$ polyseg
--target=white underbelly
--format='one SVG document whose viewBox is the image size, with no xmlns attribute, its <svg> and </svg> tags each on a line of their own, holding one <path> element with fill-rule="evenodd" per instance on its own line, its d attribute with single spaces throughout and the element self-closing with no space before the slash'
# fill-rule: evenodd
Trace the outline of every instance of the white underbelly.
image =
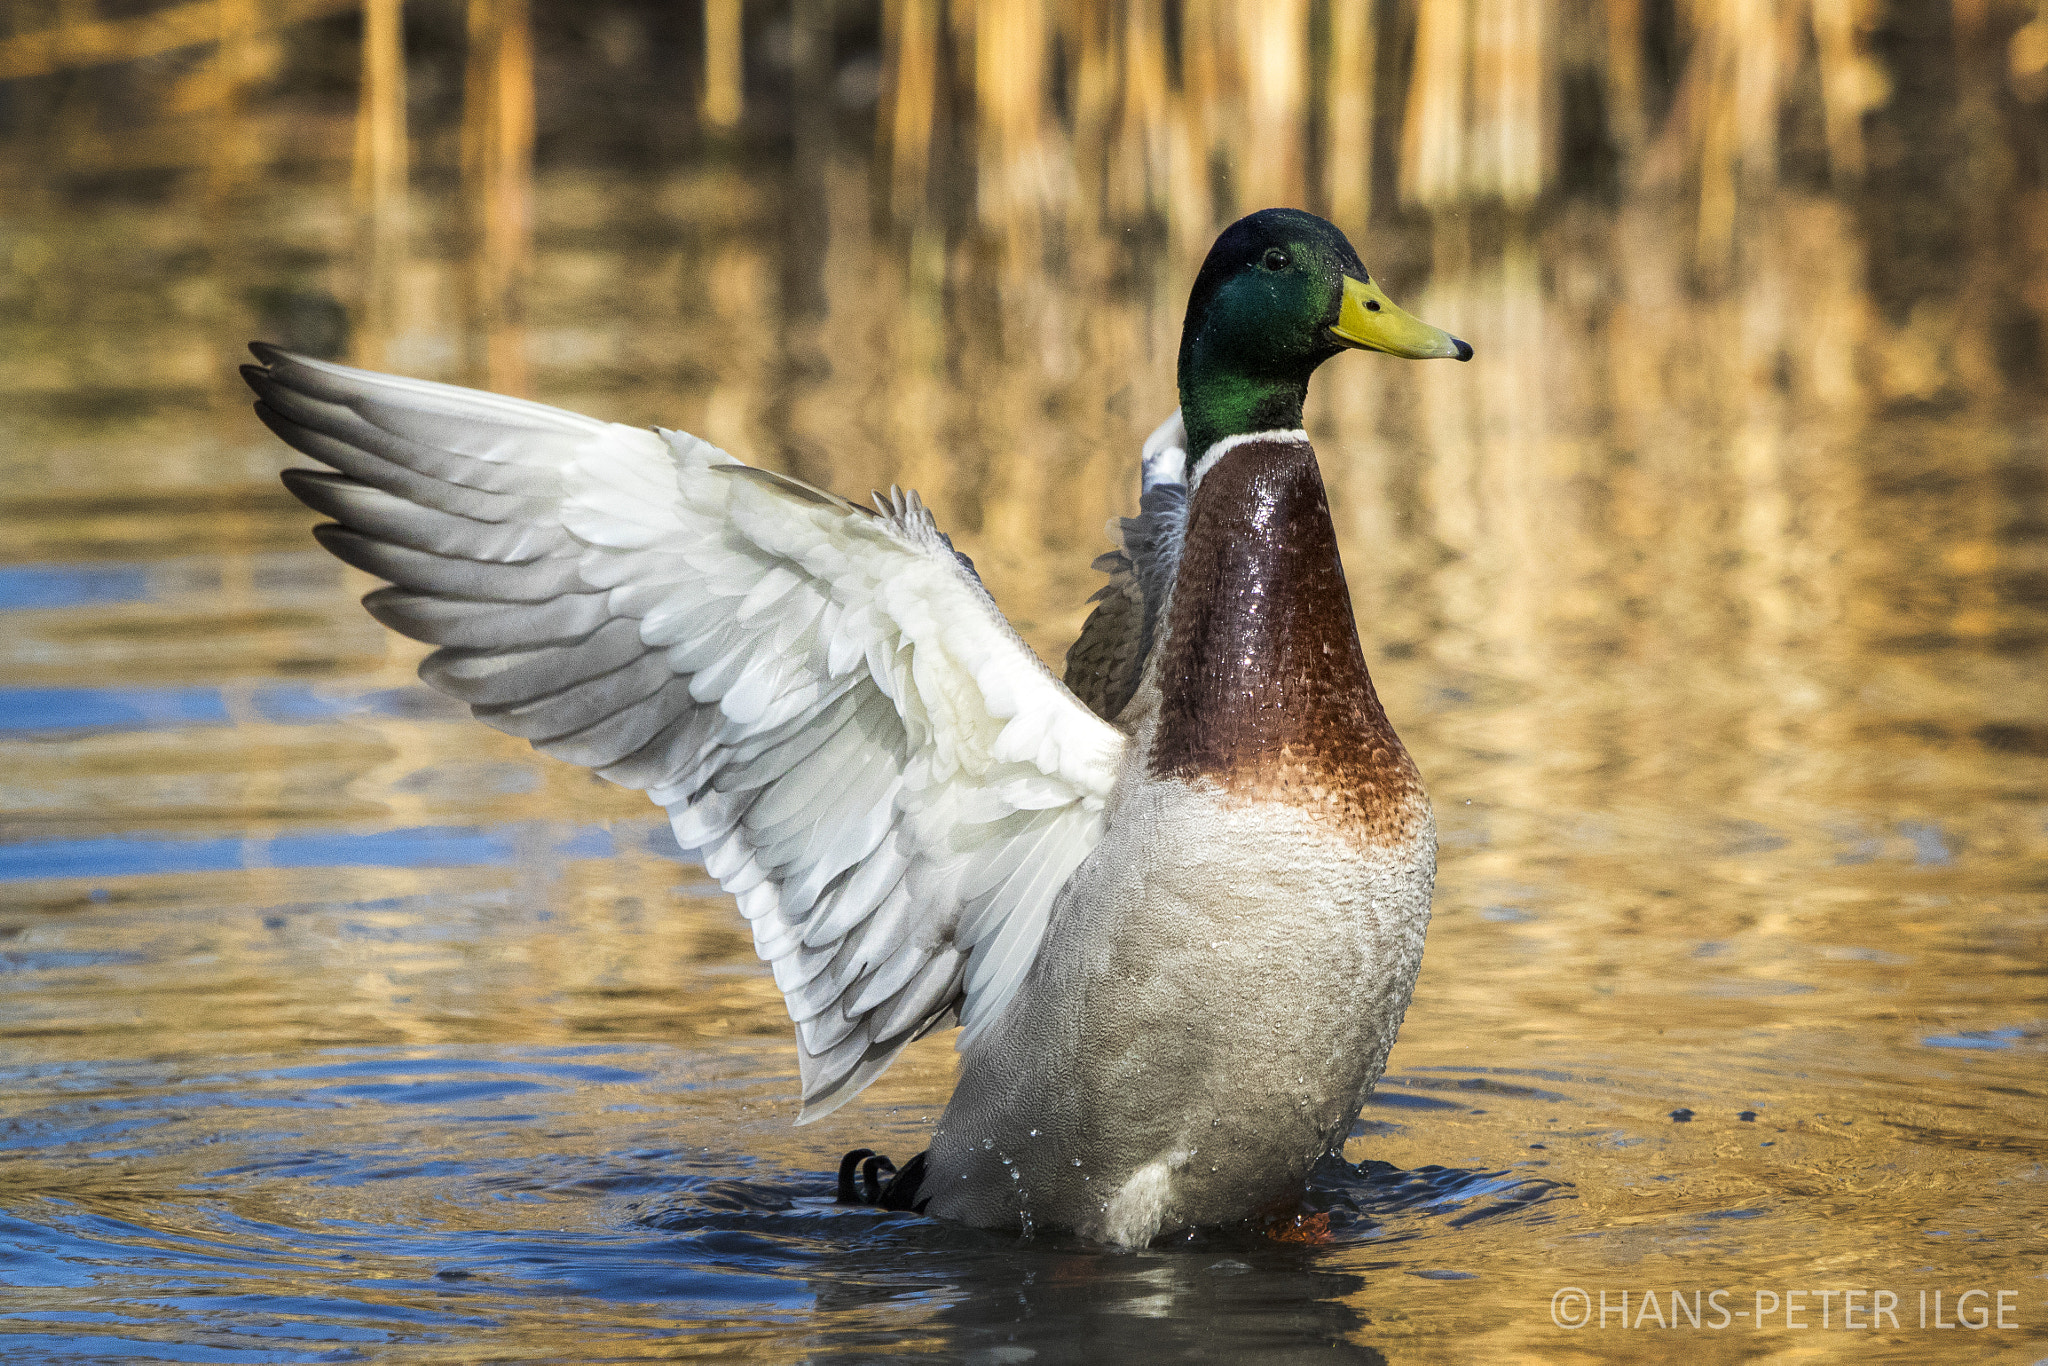
<svg viewBox="0 0 2048 1366">
<path fill-rule="evenodd" d="M 1309 1167 L 1345 1131 L 1386 1060 L 1419 967 L 1433 875 L 1434 833 L 1427 825 L 1403 848 L 1368 849 L 1292 807 L 1227 799 L 1214 790 L 1163 781 L 1125 792 L 1103 842 L 1063 892 L 1047 942 L 1016 1003 L 964 1057 L 959 1086 L 933 1140 L 928 1166 L 932 1213 L 986 1225 L 1063 1227 L 1125 1243 L 1143 1243 L 1163 1229 L 1236 1220 L 1298 1192 Z"/>
</svg>

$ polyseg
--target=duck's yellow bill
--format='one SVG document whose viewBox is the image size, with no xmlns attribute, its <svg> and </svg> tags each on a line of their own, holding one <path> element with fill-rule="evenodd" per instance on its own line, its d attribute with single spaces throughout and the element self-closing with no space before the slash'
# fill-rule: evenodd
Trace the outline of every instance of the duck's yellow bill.
<svg viewBox="0 0 2048 1366">
<path fill-rule="evenodd" d="M 1473 353 L 1470 345 L 1396 307 L 1375 282 L 1345 276 L 1338 322 L 1329 329 L 1335 338 L 1346 345 L 1379 351 L 1402 358 L 1454 358 L 1468 361 Z"/>
</svg>

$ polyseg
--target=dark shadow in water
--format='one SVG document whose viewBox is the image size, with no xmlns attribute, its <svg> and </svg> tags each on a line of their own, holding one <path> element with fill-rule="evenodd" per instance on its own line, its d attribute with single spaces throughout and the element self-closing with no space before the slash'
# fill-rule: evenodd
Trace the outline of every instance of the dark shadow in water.
<svg viewBox="0 0 2048 1366">
<path fill-rule="evenodd" d="M 1332 1158 L 1317 1167 L 1298 1222 L 1321 1235 L 1315 1243 L 1284 1242 L 1252 1230 L 1212 1230 L 1168 1239 L 1138 1252 L 1120 1252 L 1062 1235 L 1015 1236 L 909 1216 L 847 1210 L 830 1203 L 830 1179 L 783 1183 L 726 1179 L 695 1182 L 640 1220 L 717 1256 L 804 1260 L 824 1345 L 836 1359 L 881 1358 L 911 1335 L 964 1361 L 1058 1363 L 1130 1359 L 1385 1362 L 1382 1353 L 1358 1340 L 1371 1335 L 1371 1319 L 1353 1305 L 1368 1277 L 1329 1265 L 1334 1249 L 1418 1237 L 1417 1220 L 1441 1215 L 1447 1228 L 1524 1212 L 1571 1194 L 1561 1183 L 1505 1173 L 1427 1167 L 1409 1172 L 1378 1161 L 1354 1165 Z M 906 1322 L 909 1310 L 937 1303 L 938 1311 Z"/>
</svg>

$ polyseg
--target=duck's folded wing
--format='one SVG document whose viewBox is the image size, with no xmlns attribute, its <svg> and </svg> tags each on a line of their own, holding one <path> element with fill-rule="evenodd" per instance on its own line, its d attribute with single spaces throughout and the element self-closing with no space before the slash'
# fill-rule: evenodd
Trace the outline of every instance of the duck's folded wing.
<svg viewBox="0 0 2048 1366">
<path fill-rule="evenodd" d="M 732 459 L 688 435 L 626 428 L 520 400 L 351 369 L 260 347 L 247 374 L 264 421 L 290 444 L 336 471 L 288 470 L 291 491 L 335 521 L 315 533 L 339 557 L 391 582 L 364 603 L 393 629 L 441 647 L 420 668 L 427 683 L 468 703 L 480 719 L 651 796 L 669 810 L 677 836 L 737 898 L 798 1026 L 806 1121 L 830 1112 L 872 1081 L 907 1042 L 957 1016 L 970 1038 L 1011 1000 L 1041 945 L 1054 896 L 1096 842 L 1124 739 L 1075 700 L 1016 635 L 914 495 L 893 495 L 872 511 Z"/>
<path fill-rule="evenodd" d="M 1115 722 L 1135 690 L 1142 664 L 1144 602 L 1133 564 L 1124 551 L 1112 551 L 1097 557 L 1091 568 L 1109 575 L 1109 581 L 1090 598 L 1095 605 L 1065 658 L 1064 682 L 1070 691 L 1104 721 Z"/>
<path fill-rule="evenodd" d="M 1178 409 L 1146 441 L 1142 451 L 1140 516 L 1110 521 L 1108 533 L 1120 548 L 1098 557 L 1092 566 L 1110 579 L 1090 600 L 1097 603 L 1067 656 L 1064 679 L 1069 689 L 1105 721 L 1116 722 L 1138 687 L 1177 565 L 1186 523 L 1186 436 Z"/>
</svg>

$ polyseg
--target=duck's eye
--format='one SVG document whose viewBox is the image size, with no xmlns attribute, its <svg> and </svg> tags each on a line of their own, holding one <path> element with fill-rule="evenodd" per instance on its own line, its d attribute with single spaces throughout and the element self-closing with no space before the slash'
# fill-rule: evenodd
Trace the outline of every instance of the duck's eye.
<svg viewBox="0 0 2048 1366">
<path fill-rule="evenodd" d="M 1277 248 L 1271 248 L 1264 254 L 1261 264 L 1267 270 L 1276 272 L 1287 269 L 1291 264 L 1291 258 L 1284 250 Z"/>
</svg>

